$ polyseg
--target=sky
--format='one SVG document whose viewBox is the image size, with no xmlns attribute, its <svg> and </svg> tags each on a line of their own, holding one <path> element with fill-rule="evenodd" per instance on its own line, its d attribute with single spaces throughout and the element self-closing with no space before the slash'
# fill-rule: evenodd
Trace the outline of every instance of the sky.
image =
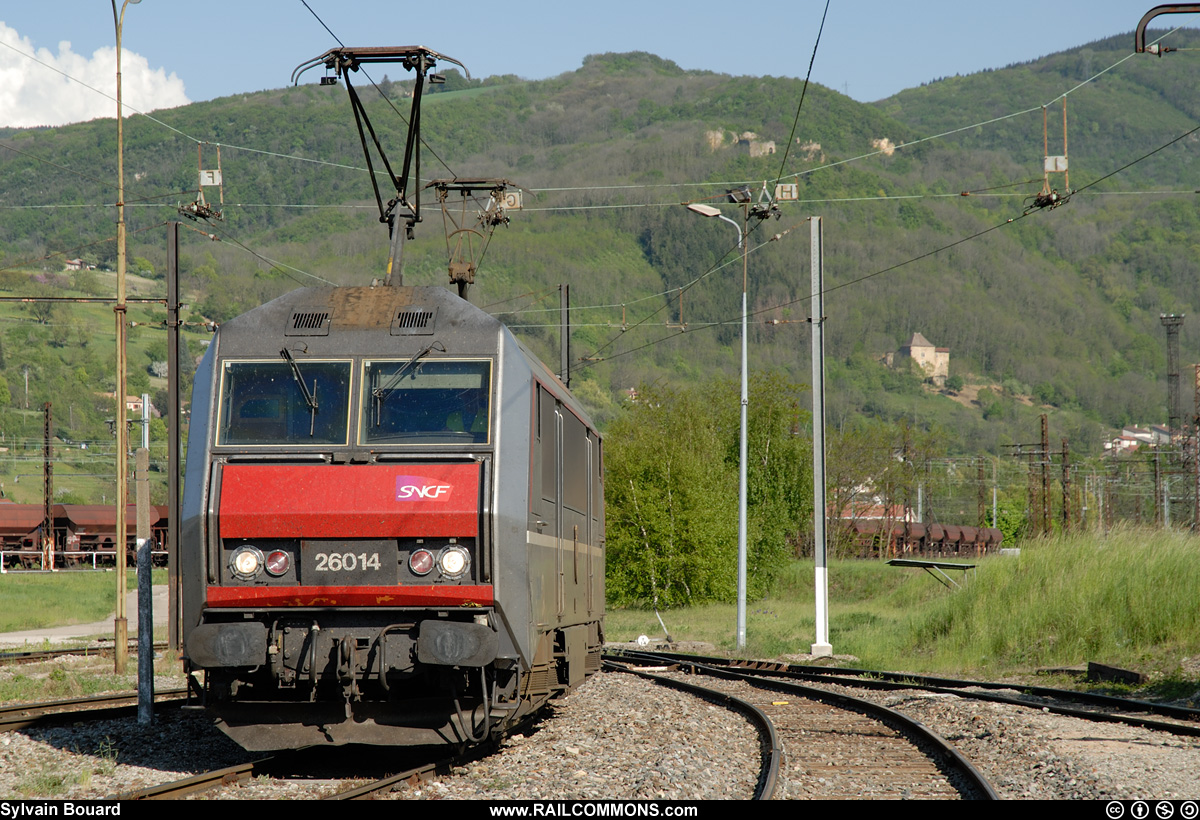
<svg viewBox="0 0 1200 820">
<path fill-rule="evenodd" d="M 199 4 L 174 0 L 130 0 L 124 11 L 123 99 L 131 108 L 147 111 L 287 85 L 293 68 L 343 42 L 347 46 L 421 45 L 460 60 L 475 78 L 505 73 L 538 80 L 578 69 L 587 54 L 646 50 L 683 67 L 739 75 L 806 76 L 826 0 L 791 0 L 787 3 L 739 4 L 714 0 L 615 0 L 580 4 L 537 0 L 443 3 L 384 0 L 306 0 L 331 33 L 300 0 L 208 0 Z M 1116 34 L 1132 33 L 1140 17 L 1156 3 L 1113 0 L 1009 0 L 1004 4 L 934 0 L 906 4 L 876 0 L 831 0 L 812 74 L 814 81 L 867 103 L 935 79 L 1023 62 Z M 0 126 L 54 125 L 114 115 L 115 93 L 115 30 L 112 0 L 7 0 L 0 9 Z M 1159 16 L 1155 26 L 1200 26 L 1200 15 Z M 317 82 L 321 69 L 305 74 L 304 82 Z M 99 91 L 65 79 L 65 72 Z M 405 75 L 398 66 L 391 79 Z"/>
</svg>

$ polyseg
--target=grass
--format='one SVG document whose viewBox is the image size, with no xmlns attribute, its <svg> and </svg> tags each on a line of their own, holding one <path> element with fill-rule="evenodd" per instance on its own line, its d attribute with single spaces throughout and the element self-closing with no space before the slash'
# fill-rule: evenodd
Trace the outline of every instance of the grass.
<svg viewBox="0 0 1200 820">
<path fill-rule="evenodd" d="M 108 617 L 115 609 L 115 575 L 111 572 L 73 572 L 39 573 L 11 571 L 0 576 L 0 633 L 95 622 Z M 153 573 L 153 584 L 166 584 L 166 569 L 155 569 Z M 126 577 L 129 591 L 136 591 L 136 576 L 131 569 Z"/>
<path fill-rule="evenodd" d="M 14 786 L 15 794 L 25 798 L 60 798 L 66 796 L 73 787 L 87 787 L 91 784 L 93 775 L 111 777 L 115 772 L 118 759 L 118 751 L 114 742 L 107 735 L 92 752 L 73 749 L 76 759 L 70 771 L 61 771 L 58 764 L 42 764 L 38 770 L 27 772 Z"/>
<path fill-rule="evenodd" d="M 1200 583 L 1200 539 L 1185 533 L 1127 529 L 1103 537 L 1088 535 L 1025 542 L 1019 557 L 993 556 L 982 559 L 960 589 L 947 589 L 921 570 L 893 568 L 876 561 L 834 561 L 829 567 L 830 641 L 836 653 L 856 656 L 855 664 L 875 668 L 993 677 L 1030 672 L 1042 667 L 1078 665 L 1090 660 L 1149 673 L 1163 695 L 1196 696 L 1200 674 L 1200 605 L 1196 602 Z M 747 606 L 747 647 L 739 654 L 749 657 L 779 657 L 808 652 L 815 637 L 812 561 L 795 561 L 778 581 L 772 596 Z M 676 641 L 707 641 L 723 652 L 734 652 L 735 609 L 732 604 L 711 604 L 661 613 Z M 607 638 L 617 641 L 664 634 L 652 611 L 625 609 L 610 612 L 606 619 Z"/>
<path fill-rule="evenodd" d="M 8 704 L 74 698 L 113 693 L 131 693 L 137 690 L 137 651 L 130 652 L 125 673 L 115 674 L 113 658 L 94 655 L 65 657 L 49 661 L 15 666 L 0 666 L 0 703 Z M 155 686 L 184 686 L 180 661 L 167 652 L 154 660 L 154 671 L 156 679 L 172 678 L 170 683 Z M 109 743 L 108 750 L 115 756 L 115 748 Z"/>
<path fill-rule="evenodd" d="M 104 659 L 88 667 L 82 675 L 79 667 L 57 663 L 46 671 L 45 666 L 0 672 L 0 703 L 23 703 L 42 700 L 55 700 L 85 697 L 107 693 L 136 690 L 136 655 L 128 664 L 134 671 L 124 675 L 117 675 L 112 672 L 113 661 Z"/>
<path fill-rule="evenodd" d="M 829 597 L 831 602 L 830 639 L 837 653 L 858 654 L 867 643 L 883 645 L 898 637 L 897 624 L 907 617 L 913 607 L 931 603 L 944 595 L 944 588 L 922 573 L 892 568 L 878 561 L 832 561 L 828 574 Z M 777 657 L 808 652 L 815 638 L 814 566 L 811 561 L 794 561 L 777 581 L 770 597 L 747 604 L 747 647 L 741 654 L 747 657 Z M 702 641 L 714 644 L 719 650 L 731 652 L 735 649 L 735 607 L 731 604 L 711 604 L 661 612 L 671 637 L 677 641 Z M 664 635 L 653 611 L 625 609 L 610 611 L 606 617 L 606 634 L 609 640 L 631 640 L 642 634 L 658 639 Z"/>
</svg>

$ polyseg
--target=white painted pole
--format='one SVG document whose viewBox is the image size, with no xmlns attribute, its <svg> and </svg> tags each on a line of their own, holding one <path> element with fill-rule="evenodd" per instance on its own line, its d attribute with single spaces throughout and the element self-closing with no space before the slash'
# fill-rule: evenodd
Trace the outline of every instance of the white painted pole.
<svg viewBox="0 0 1200 820">
<path fill-rule="evenodd" d="M 823 272 L 822 225 L 820 217 L 811 217 L 811 305 L 813 422 L 814 530 L 816 636 L 810 652 L 815 656 L 831 656 L 833 652 L 829 639 L 828 615 L 827 552 L 826 522 L 825 425 L 824 395 L 825 389 L 823 358 L 823 323 L 825 319 L 823 304 Z"/>
</svg>

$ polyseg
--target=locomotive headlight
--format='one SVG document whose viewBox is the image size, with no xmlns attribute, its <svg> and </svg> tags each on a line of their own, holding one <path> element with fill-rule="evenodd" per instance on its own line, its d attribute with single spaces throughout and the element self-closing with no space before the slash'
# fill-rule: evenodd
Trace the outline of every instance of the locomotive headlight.
<svg viewBox="0 0 1200 820">
<path fill-rule="evenodd" d="M 261 572 L 264 564 L 264 556 L 262 551 L 252 545 L 247 544 L 236 548 L 230 558 L 229 565 L 232 575 L 241 580 L 251 580 Z"/>
<path fill-rule="evenodd" d="M 458 578 L 465 574 L 469 566 L 469 553 L 460 546 L 453 545 L 444 549 L 438 557 L 438 566 L 441 573 L 446 577 L 453 579 Z"/>
</svg>

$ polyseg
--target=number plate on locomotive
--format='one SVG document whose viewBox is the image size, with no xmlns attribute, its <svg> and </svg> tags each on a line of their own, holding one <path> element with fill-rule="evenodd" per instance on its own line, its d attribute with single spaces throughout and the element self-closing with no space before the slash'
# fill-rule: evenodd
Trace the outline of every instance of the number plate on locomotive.
<svg viewBox="0 0 1200 820">
<path fill-rule="evenodd" d="M 396 585 L 398 576 L 397 548 L 395 540 L 302 540 L 301 545 L 301 557 L 300 578 L 303 586 L 355 586 Z"/>
</svg>

